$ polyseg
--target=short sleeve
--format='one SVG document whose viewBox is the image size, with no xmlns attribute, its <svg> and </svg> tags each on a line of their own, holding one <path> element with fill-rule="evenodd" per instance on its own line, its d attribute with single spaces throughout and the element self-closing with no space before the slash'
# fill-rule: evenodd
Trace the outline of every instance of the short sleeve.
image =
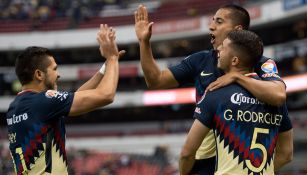
<svg viewBox="0 0 307 175">
<path fill-rule="evenodd" d="M 74 93 L 64 92 L 52 90 L 49 90 L 45 92 L 40 94 L 40 98 L 37 105 L 41 109 L 39 109 L 44 115 L 43 117 L 42 115 L 42 120 L 49 120 L 63 116 L 67 116 L 69 114 L 72 104 L 74 96 Z"/>
<path fill-rule="evenodd" d="M 258 64 L 257 65 L 255 71 L 256 69 L 256 72 L 261 79 L 267 81 L 283 81 L 280 76 L 278 72 L 278 70 L 275 61 L 273 59 L 269 59 L 265 57 L 262 57 L 262 58 Z"/>
<path fill-rule="evenodd" d="M 208 92 L 206 95 L 205 93 L 201 100 L 197 103 L 194 113 L 194 118 L 198 120 L 203 124 L 209 128 L 213 128 L 213 118 L 215 114 L 215 105 L 216 99 L 213 99 L 213 92 Z"/>
<path fill-rule="evenodd" d="M 285 104 L 282 108 L 282 115 L 283 115 L 281 123 L 279 130 L 279 132 L 284 132 L 289 130 L 292 129 L 292 124 L 288 114 L 288 111 Z"/>
<path fill-rule="evenodd" d="M 206 64 L 206 57 L 211 53 L 208 51 L 204 51 L 200 52 L 190 55 L 183 60 L 177 65 L 169 67 L 169 69 L 172 73 L 174 77 L 180 85 L 186 85 L 184 84 L 194 83 L 195 76 L 199 73 L 201 68 L 202 68 L 202 64 Z"/>
</svg>

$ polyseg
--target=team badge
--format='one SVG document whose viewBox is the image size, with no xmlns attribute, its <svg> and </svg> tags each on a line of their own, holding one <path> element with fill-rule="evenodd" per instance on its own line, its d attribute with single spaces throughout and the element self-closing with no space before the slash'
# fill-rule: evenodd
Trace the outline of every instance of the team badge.
<svg viewBox="0 0 307 175">
<path fill-rule="evenodd" d="M 48 90 L 45 94 L 46 97 L 49 98 L 57 97 L 58 93 L 58 91 L 54 90 Z"/>
<path fill-rule="evenodd" d="M 274 61 L 270 59 L 268 60 L 263 64 L 262 64 L 261 68 L 264 72 L 269 73 L 274 73 L 274 74 L 278 73 L 277 67 Z"/>
</svg>

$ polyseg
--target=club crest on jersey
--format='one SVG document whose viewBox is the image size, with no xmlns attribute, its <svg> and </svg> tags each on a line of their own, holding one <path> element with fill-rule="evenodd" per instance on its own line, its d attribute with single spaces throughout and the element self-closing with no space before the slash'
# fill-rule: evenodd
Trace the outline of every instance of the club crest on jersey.
<svg viewBox="0 0 307 175">
<path fill-rule="evenodd" d="M 46 97 L 48 98 L 52 98 L 57 97 L 58 93 L 58 91 L 54 90 L 48 90 L 45 94 Z"/>
<path fill-rule="evenodd" d="M 261 67 L 262 71 L 266 72 L 267 73 L 278 73 L 277 67 L 274 61 L 270 59 L 268 60 L 263 64 L 262 65 Z"/>
</svg>

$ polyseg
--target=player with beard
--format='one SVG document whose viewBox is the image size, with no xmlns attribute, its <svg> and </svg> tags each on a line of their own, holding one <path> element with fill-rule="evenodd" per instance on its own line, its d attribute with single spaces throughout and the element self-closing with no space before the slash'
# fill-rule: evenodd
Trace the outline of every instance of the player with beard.
<svg viewBox="0 0 307 175">
<path fill-rule="evenodd" d="M 285 85 L 279 76 L 275 62 L 271 59 L 263 56 L 254 68 L 261 80 L 253 79 L 234 72 L 224 75 L 224 73 L 217 68 L 217 54 L 215 49 L 220 45 L 230 31 L 235 30 L 248 30 L 250 22 L 250 17 L 247 11 L 242 7 L 235 5 L 226 5 L 218 9 L 211 21 L 209 28 L 213 49 L 203 51 L 190 55 L 183 60 L 180 64 L 161 70 L 156 63 L 152 52 L 150 40 L 152 33 L 153 22 L 149 22 L 147 8 L 141 4 L 135 13 L 135 31 L 139 41 L 140 49 L 141 64 L 148 88 L 153 89 L 162 89 L 178 87 L 187 84 L 194 84 L 196 91 L 196 103 L 207 90 L 211 91 L 234 82 L 238 83 L 260 100 L 269 104 L 277 106 L 281 106 L 286 101 L 286 90 Z M 205 174 L 213 174 L 215 161 L 215 142 L 212 132 L 206 136 L 202 145 L 196 154 L 196 161 L 192 173 Z"/>
<path fill-rule="evenodd" d="M 288 116 L 288 112 L 284 105 L 281 107 L 272 106 L 261 102 L 241 86 L 236 83 L 234 83 L 216 90 L 205 93 L 198 103 L 194 114 L 195 120 L 190 130 L 185 143 L 182 149 L 179 166 L 181 175 L 188 175 L 193 165 L 195 154 L 203 139 L 210 130 L 213 130 L 216 142 L 216 150 L 217 154 L 216 170 L 214 174 L 219 175 L 227 174 L 232 175 L 261 174 L 273 174 L 283 166 L 291 161 L 293 156 L 293 132 L 291 122 Z M 227 74 L 232 72 L 236 72 L 255 79 L 259 79 L 256 73 L 253 73 L 253 67 L 260 60 L 263 50 L 263 45 L 261 40 L 255 33 L 245 30 L 235 30 L 228 33 L 227 37 L 218 48 L 218 62 L 217 66 Z"/>
<path fill-rule="evenodd" d="M 101 25 L 98 34 L 97 39 L 100 45 L 100 51 L 102 56 L 106 58 L 106 64 L 105 71 L 97 72 L 91 79 L 78 89 L 78 91 L 73 93 L 57 90 L 57 82 L 60 77 L 54 57 L 48 49 L 40 47 L 29 47 L 17 57 L 15 65 L 15 71 L 22 85 L 22 90 L 10 105 L 6 115 L 8 131 L 8 136 L 10 144 L 9 146 L 14 164 L 15 170 L 17 175 L 26 174 L 30 175 L 47 174 L 63 175 L 68 174 L 67 159 L 65 148 L 65 131 L 64 120 L 65 116 L 73 117 L 112 103 L 114 98 L 118 82 L 119 73 L 119 66 L 118 59 L 125 51 L 119 51 L 115 42 L 115 31 L 106 25 Z"/>
</svg>

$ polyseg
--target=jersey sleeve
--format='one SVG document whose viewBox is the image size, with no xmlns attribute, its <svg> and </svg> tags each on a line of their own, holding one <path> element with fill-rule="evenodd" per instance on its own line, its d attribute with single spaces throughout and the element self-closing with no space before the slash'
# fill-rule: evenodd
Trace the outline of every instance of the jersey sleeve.
<svg viewBox="0 0 307 175">
<path fill-rule="evenodd" d="M 278 72 L 278 70 L 275 61 L 272 59 L 270 59 L 263 57 L 259 63 L 258 63 L 256 68 L 256 72 L 261 79 L 267 81 L 283 81 L 280 76 Z"/>
<path fill-rule="evenodd" d="M 207 57 L 210 53 L 209 51 L 204 51 L 200 52 L 190 55 L 183 60 L 177 65 L 169 67 L 169 69 L 172 73 L 174 77 L 180 85 L 182 85 L 190 83 L 194 83 L 194 78 L 197 74 L 201 68 L 202 63 L 207 60 L 203 57 Z"/>
<path fill-rule="evenodd" d="M 65 92 L 52 90 L 49 90 L 41 94 L 40 99 L 38 102 L 41 109 L 38 110 L 43 110 L 43 113 L 47 115 L 41 117 L 43 117 L 42 121 L 43 120 L 51 120 L 51 119 L 63 116 L 67 116 L 69 114 L 72 104 L 74 96 L 74 93 Z"/>
<path fill-rule="evenodd" d="M 215 103 L 216 99 L 213 99 L 213 92 L 208 92 L 206 95 L 205 93 L 201 100 L 197 103 L 194 113 L 194 118 L 198 120 L 203 124 L 209 128 L 212 128 L 213 126 L 213 118 L 215 114 Z"/>
<path fill-rule="evenodd" d="M 292 124 L 288 114 L 288 111 L 286 106 L 285 104 L 282 108 L 282 115 L 283 115 L 280 127 L 279 128 L 279 132 L 284 132 L 289 130 L 292 129 Z"/>
</svg>

